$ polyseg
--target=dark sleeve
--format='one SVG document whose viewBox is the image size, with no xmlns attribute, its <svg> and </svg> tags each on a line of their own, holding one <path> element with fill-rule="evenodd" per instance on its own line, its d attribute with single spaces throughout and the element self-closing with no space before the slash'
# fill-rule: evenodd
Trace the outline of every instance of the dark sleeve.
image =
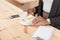
<svg viewBox="0 0 60 40">
<path fill-rule="evenodd" d="M 59 29 L 60 31 L 60 15 L 59 17 L 51 18 L 50 17 L 51 25 Z"/>
<path fill-rule="evenodd" d="M 42 16 L 43 8 L 43 1 L 39 1 L 39 6 L 35 7 L 35 11 L 37 11 L 33 14 L 38 14 L 39 17 L 39 15 Z"/>
</svg>

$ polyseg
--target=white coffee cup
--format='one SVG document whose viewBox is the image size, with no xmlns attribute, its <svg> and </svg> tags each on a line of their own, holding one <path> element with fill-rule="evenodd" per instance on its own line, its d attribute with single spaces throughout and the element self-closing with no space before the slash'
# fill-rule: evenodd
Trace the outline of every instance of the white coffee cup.
<svg viewBox="0 0 60 40">
<path fill-rule="evenodd" d="M 29 13 L 29 16 L 27 12 L 24 12 L 20 13 L 20 24 L 25 25 L 32 25 L 32 21 L 34 17 L 34 16 L 30 14 Z"/>
</svg>

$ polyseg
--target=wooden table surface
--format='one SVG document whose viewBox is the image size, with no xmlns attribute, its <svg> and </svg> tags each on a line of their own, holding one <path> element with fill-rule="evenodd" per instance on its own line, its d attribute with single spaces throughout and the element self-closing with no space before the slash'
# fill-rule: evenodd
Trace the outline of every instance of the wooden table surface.
<svg viewBox="0 0 60 40">
<path fill-rule="evenodd" d="M 35 31 L 36 31 L 38 27 L 36 26 L 28 26 L 28 29 L 26 34 L 24 31 L 24 26 L 19 23 L 20 22 L 19 18 L 10 19 L 9 16 L 17 14 L 19 14 L 21 10 L 15 6 L 4 0 L 0 0 L 0 40 L 29 40 L 29 39 Z M 51 40 L 60 40 L 60 30 L 55 29 L 55 30 L 52 37 L 51 36 Z"/>
</svg>

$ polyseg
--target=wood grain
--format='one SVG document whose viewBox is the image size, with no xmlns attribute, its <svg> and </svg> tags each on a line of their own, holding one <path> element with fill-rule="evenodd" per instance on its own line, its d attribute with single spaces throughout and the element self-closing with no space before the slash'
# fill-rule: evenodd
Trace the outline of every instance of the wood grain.
<svg viewBox="0 0 60 40">
<path fill-rule="evenodd" d="M 21 9 L 12 4 L 5 0 L 0 0 L 0 40 L 29 40 L 30 38 L 37 29 L 39 27 L 35 26 L 27 26 L 28 28 L 27 33 L 24 32 L 24 28 L 25 26 L 20 24 L 20 20 L 18 16 L 18 18 L 11 19 L 8 17 L 12 15 L 19 14 L 21 11 Z M 55 32 L 54 32 L 52 37 L 51 40 L 60 40 L 60 31 L 56 29 Z"/>
</svg>

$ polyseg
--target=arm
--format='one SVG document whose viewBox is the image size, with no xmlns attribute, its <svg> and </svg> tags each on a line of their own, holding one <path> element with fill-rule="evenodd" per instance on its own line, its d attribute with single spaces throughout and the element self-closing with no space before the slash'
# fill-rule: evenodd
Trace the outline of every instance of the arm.
<svg viewBox="0 0 60 40">
<path fill-rule="evenodd" d="M 14 0 L 20 3 L 25 3 L 37 1 L 35 0 Z"/>
<path fill-rule="evenodd" d="M 37 11 L 33 14 L 38 14 L 38 16 L 42 16 L 43 8 L 43 2 L 41 1 L 39 1 L 39 6 L 35 7 L 35 11 Z"/>
<path fill-rule="evenodd" d="M 60 29 L 60 16 L 58 17 L 50 18 L 50 21 L 51 25 L 59 29 Z"/>
</svg>

